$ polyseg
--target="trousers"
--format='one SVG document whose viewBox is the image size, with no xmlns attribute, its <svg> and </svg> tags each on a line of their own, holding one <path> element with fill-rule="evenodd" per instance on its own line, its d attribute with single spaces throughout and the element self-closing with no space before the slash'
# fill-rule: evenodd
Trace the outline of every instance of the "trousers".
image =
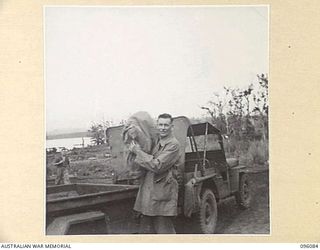
<svg viewBox="0 0 320 250">
<path fill-rule="evenodd" d="M 55 185 L 68 184 L 70 184 L 70 182 L 69 178 L 68 173 L 65 167 L 58 167 L 57 170 L 57 176 L 55 180 Z"/>
<path fill-rule="evenodd" d="M 140 219 L 140 223 L 139 232 L 141 234 L 176 234 L 176 232 L 172 221 L 172 217 L 168 216 L 150 216 L 142 215 Z"/>
</svg>

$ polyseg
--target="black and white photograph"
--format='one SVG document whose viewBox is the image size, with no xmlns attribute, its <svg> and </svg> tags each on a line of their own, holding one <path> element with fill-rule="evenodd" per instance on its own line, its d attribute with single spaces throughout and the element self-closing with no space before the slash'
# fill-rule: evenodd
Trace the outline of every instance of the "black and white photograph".
<svg viewBox="0 0 320 250">
<path fill-rule="evenodd" d="M 47 235 L 206 234 L 256 236 L 271 235 L 271 199 L 269 189 L 269 121 L 269 5 L 218 5 L 114 6 L 48 5 L 43 7 L 44 51 L 45 154 L 44 231 Z"/>
</svg>

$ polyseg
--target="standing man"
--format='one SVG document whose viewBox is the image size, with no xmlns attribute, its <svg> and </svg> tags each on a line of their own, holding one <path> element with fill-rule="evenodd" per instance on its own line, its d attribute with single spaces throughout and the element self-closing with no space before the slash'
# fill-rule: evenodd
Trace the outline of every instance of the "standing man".
<svg viewBox="0 0 320 250">
<path fill-rule="evenodd" d="M 173 117 L 169 114 L 162 114 L 158 116 L 157 125 L 160 137 L 157 144 L 154 147 L 151 154 L 148 154 L 141 150 L 140 146 L 133 141 L 131 143 L 129 147 L 130 151 L 136 154 L 135 163 L 147 171 L 146 172 L 141 181 L 139 190 L 134 207 L 134 209 L 142 214 L 140 225 L 140 233 L 147 233 L 154 232 L 160 234 L 174 234 L 175 230 L 172 221 L 172 217 L 177 215 L 178 189 L 178 184 L 173 172 L 176 164 L 179 160 L 180 156 L 180 146 L 178 141 L 173 135 Z"/>
<path fill-rule="evenodd" d="M 67 169 L 69 168 L 69 164 L 70 165 L 68 156 L 66 155 L 67 151 L 66 150 L 62 150 L 60 155 L 55 159 L 54 164 L 57 168 L 57 176 L 55 180 L 55 184 L 57 185 L 66 184 L 70 184 L 70 182 Z"/>
</svg>

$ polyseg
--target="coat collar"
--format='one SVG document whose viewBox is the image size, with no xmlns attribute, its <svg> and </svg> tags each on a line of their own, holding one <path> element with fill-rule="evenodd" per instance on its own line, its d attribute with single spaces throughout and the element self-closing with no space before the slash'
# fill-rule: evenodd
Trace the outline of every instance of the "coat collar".
<svg viewBox="0 0 320 250">
<path fill-rule="evenodd" d="M 160 138 L 159 143 L 161 146 L 162 147 L 163 147 L 171 141 L 173 137 L 172 133 L 171 135 L 168 136 L 164 138 Z"/>
</svg>

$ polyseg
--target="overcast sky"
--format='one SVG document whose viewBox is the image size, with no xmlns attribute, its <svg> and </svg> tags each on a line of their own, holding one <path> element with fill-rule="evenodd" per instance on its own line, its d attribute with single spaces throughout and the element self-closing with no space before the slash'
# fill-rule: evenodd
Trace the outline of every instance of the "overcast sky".
<svg viewBox="0 0 320 250">
<path fill-rule="evenodd" d="M 46 7 L 45 14 L 46 124 L 48 133 L 54 129 L 75 128 L 88 128 L 92 121 L 112 120 L 116 123 L 141 110 L 148 111 L 154 118 L 160 113 L 166 112 L 176 116 L 181 115 L 200 117 L 205 113 L 198 107 L 205 104 L 215 92 L 219 92 L 225 86 L 244 87 L 255 81 L 257 73 L 268 73 L 268 8 L 264 6 L 210 7 Z"/>
</svg>

